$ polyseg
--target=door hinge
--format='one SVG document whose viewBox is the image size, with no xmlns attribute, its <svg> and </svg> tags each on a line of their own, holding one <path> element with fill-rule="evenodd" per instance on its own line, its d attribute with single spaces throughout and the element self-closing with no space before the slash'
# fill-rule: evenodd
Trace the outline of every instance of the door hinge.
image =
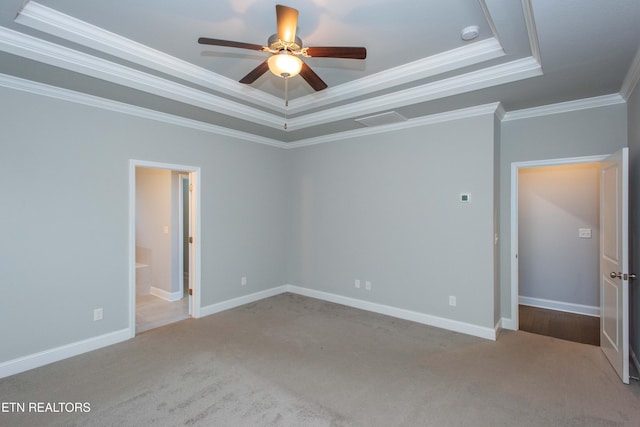
<svg viewBox="0 0 640 427">
<path fill-rule="evenodd" d="M 189 243 L 193 244 L 191 243 L 193 243 L 193 238 L 191 235 L 189 238 Z"/>
<path fill-rule="evenodd" d="M 193 184 L 189 184 L 189 191 L 192 192 L 193 190 Z"/>
<path fill-rule="evenodd" d="M 191 288 L 189 288 L 189 292 L 188 290 L 190 296 L 194 295 L 193 294 L 193 289 Z"/>
</svg>

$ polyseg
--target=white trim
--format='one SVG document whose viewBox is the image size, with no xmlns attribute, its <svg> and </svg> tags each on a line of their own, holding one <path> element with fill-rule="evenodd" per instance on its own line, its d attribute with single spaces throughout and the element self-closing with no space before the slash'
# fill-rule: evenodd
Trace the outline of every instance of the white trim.
<svg viewBox="0 0 640 427">
<path fill-rule="evenodd" d="M 289 290 L 287 285 L 281 286 L 253 293 L 217 303 L 202 307 L 200 313 L 202 317 L 210 315 L 227 310 L 277 295 L 290 291 Z"/>
<path fill-rule="evenodd" d="M 595 155 L 579 157 L 550 159 L 515 162 L 511 162 L 510 189 L 510 268 L 511 272 L 510 279 L 511 284 L 510 288 L 511 296 L 511 318 L 503 324 L 508 325 L 508 329 L 519 330 L 518 308 L 519 298 L 519 293 L 518 234 L 518 174 L 520 168 L 574 164 L 600 162 L 606 159 L 609 155 Z"/>
<path fill-rule="evenodd" d="M 435 100 L 458 94 L 537 76 L 542 74 L 540 66 L 533 58 L 529 57 L 475 71 L 384 95 L 367 99 L 342 106 L 290 119 L 288 123 L 288 131 L 297 130 L 337 120 L 359 117 L 404 106 Z"/>
<path fill-rule="evenodd" d="M 287 144 L 273 139 L 202 122 L 197 121 L 128 104 L 53 86 L 24 79 L 10 75 L 0 74 L 0 86 L 12 89 L 80 104 L 161 122 L 239 139 L 244 141 L 257 143 L 286 149 Z"/>
<path fill-rule="evenodd" d="M 519 296 L 519 304 L 534 307 L 548 309 L 552 310 L 585 315 L 595 317 L 600 317 L 600 307 L 596 306 L 591 306 L 552 300 L 523 296 Z"/>
<path fill-rule="evenodd" d="M 286 285 L 285 288 L 289 292 L 305 296 L 369 311 L 419 323 L 466 334 L 490 340 L 496 340 L 498 327 L 484 327 L 472 324 L 413 311 L 339 295 L 292 285 Z"/>
<path fill-rule="evenodd" d="M 619 93 L 600 96 L 553 104 L 537 107 L 512 111 L 508 112 L 504 115 L 503 121 L 517 120 L 548 115 L 563 113 L 581 110 L 625 103 L 624 99 Z"/>
<path fill-rule="evenodd" d="M 200 308 L 198 315 L 193 317 L 201 317 L 210 315 L 287 292 L 305 296 L 402 319 L 495 341 L 501 328 L 505 326 L 504 321 L 498 321 L 494 327 L 484 327 L 472 324 L 372 302 L 356 299 L 335 294 L 291 285 L 284 285 L 242 296 Z M 130 328 L 110 333 L 8 361 L 0 364 L 0 378 L 9 376 L 104 347 L 125 341 L 135 336 L 135 330 Z M 131 160 L 130 164 L 135 173 L 136 162 L 149 165 L 151 163 Z M 135 298 L 133 298 L 133 323 L 135 327 Z M 135 213 L 132 208 L 129 213 L 135 218 Z M 152 163 L 156 167 L 162 164 Z"/>
<path fill-rule="evenodd" d="M 195 267 L 191 272 L 190 285 L 193 290 L 194 295 L 192 299 L 192 317 L 197 318 L 201 316 L 200 311 L 201 298 L 200 294 L 201 286 L 200 280 L 201 274 L 201 237 L 200 232 L 201 210 L 200 167 L 141 160 L 129 159 L 129 166 L 129 290 L 129 329 L 131 337 L 135 336 L 136 301 L 135 266 L 135 249 L 136 243 L 135 239 L 136 207 L 136 167 L 142 167 L 164 169 L 174 171 L 190 173 L 194 187 L 192 195 L 194 197 L 195 215 L 193 234 L 194 239 L 193 248 L 195 252 Z"/>
<path fill-rule="evenodd" d="M 504 316 L 501 320 L 501 325 L 503 329 L 512 330 L 518 330 L 518 324 L 511 319 L 513 318 L 504 318 Z"/>
<path fill-rule="evenodd" d="M 637 86 L 640 81 L 640 46 L 636 53 L 632 63 L 624 79 L 621 87 L 620 94 L 627 101 Z"/>
<path fill-rule="evenodd" d="M 256 104 L 276 110 L 282 114 L 285 110 L 281 99 L 235 81 L 126 38 L 39 4 L 31 1 L 21 10 L 15 20 L 20 24 L 91 48 L 173 76 L 236 97 L 250 97 Z M 324 91 L 320 94 L 315 93 L 291 100 L 289 108 L 289 114 L 296 114 L 325 105 L 332 104 L 365 94 L 485 62 L 505 55 L 504 49 L 496 38 L 490 38 L 435 55 L 357 80 L 351 83 L 337 86 Z M 486 9 L 485 14 L 489 23 L 494 23 Z"/>
<path fill-rule="evenodd" d="M 233 96 L 250 96 L 252 102 L 266 107 L 284 109 L 280 98 L 245 85 L 240 86 L 236 81 L 197 66 L 172 56 L 83 21 L 32 1 L 24 6 L 15 19 L 17 23 L 91 48 L 182 79 Z"/>
<path fill-rule="evenodd" d="M 219 97 L 209 93 L 138 70 L 46 41 L 11 30 L 0 26 L 0 50 L 51 65 L 149 93 L 234 117 L 277 129 L 281 129 L 281 116 L 272 114 L 243 104 Z"/>
<path fill-rule="evenodd" d="M 359 129 L 286 143 L 272 139 L 180 117 L 85 94 L 40 83 L 8 75 L 0 74 L 0 86 L 12 89 L 80 104 L 152 120 L 239 139 L 243 141 L 257 143 L 280 148 L 288 149 L 370 135 L 394 131 L 414 127 L 444 122 L 486 114 L 497 113 L 499 118 L 503 109 L 498 103 L 494 103 L 482 105 L 425 116 L 390 125 Z"/>
<path fill-rule="evenodd" d="M 181 300 L 183 298 L 184 292 L 182 289 L 179 291 L 173 292 L 169 292 L 165 290 L 152 286 L 150 289 L 150 294 L 160 298 L 166 301 L 173 302 Z"/>
<path fill-rule="evenodd" d="M 0 363 L 0 378 L 6 377 L 43 366 L 52 363 L 88 352 L 124 341 L 128 340 L 131 336 L 129 329 L 125 329 L 113 332 L 43 351 L 15 359 Z"/>
<path fill-rule="evenodd" d="M 299 140 L 288 144 L 286 148 L 295 148 L 359 137 L 378 134 L 434 124 L 472 117 L 488 114 L 495 114 L 501 105 L 498 103 L 487 104 L 425 116 L 396 123 L 386 125 L 364 128 L 311 138 Z"/>
<path fill-rule="evenodd" d="M 502 319 L 498 319 L 494 327 L 494 337 L 496 337 L 492 340 L 496 341 L 502 329 Z"/>
<path fill-rule="evenodd" d="M 273 114 L 227 99 L 147 73 L 74 50 L 2 27 L 0 27 L 0 49 L 13 54 L 87 75 L 163 97 L 275 129 L 282 130 L 282 116 Z M 541 75 L 542 71 L 538 62 L 533 57 L 513 61 L 416 87 L 326 110 L 292 118 L 288 122 L 287 132 L 365 114 L 372 114 L 383 110 L 432 100 Z M 313 95 L 311 106 L 316 108 L 321 99 L 331 99 L 331 93 L 349 90 L 335 88 L 327 92 Z M 466 59 L 458 57 L 459 51 L 451 55 L 463 63 Z M 296 101 L 292 100 L 290 112 L 295 107 Z M 381 73 L 386 77 L 389 73 Z"/>
<path fill-rule="evenodd" d="M 479 0 L 480 5 L 483 11 L 485 18 L 494 38 L 502 45 L 495 23 L 487 5 L 485 0 Z"/>
<path fill-rule="evenodd" d="M 325 292 L 293 285 L 284 285 L 277 287 L 228 300 L 201 308 L 201 312 L 203 316 L 209 315 L 237 307 L 266 298 L 288 292 L 339 304 L 368 311 L 386 315 L 393 317 L 466 334 L 495 341 L 500 328 L 500 321 L 493 327 L 485 327 L 404 309 Z"/>
<path fill-rule="evenodd" d="M 521 0 L 522 8 L 524 15 L 527 32 L 532 56 L 534 57 L 539 64 L 541 64 L 541 57 L 539 45 L 539 41 L 535 21 L 532 3 L 531 0 Z"/>
<path fill-rule="evenodd" d="M 184 283 L 185 279 L 188 279 L 188 275 L 184 270 L 184 223 L 185 220 L 184 215 L 184 181 L 186 180 L 189 185 L 189 174 L 183 173 L 178 173 L 178 198 L 177 215 L 178 219 L 177 223 L 178 227 L 177 233 L 178 265 L 178 271 L 177 276 L 179 283 L 179 288 L 182 294 L 179 299 L 184 298 Z M 191 307 L 189 307 L 189 315 L 192 315 Z"/>
<path fill-rule="evenodd" d="M 406 64 L 396 67 L 344 84 L 294 99 L 289 102 L 289 114 L 297 114 L 326 105 L 347 101 L 352 98 L 379 91 L 414 81 L 431 77 L 504 56 L 504 51 L 497 39 L 491 38 L 437 54 Z M 333 116 L 340 117 L 340 112 Z"/>
</svg>

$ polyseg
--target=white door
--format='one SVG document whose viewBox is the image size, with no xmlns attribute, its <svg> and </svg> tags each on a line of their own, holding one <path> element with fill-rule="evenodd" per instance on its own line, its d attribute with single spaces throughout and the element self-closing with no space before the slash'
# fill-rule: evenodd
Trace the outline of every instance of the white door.
<svg viewBox="0 0 640 427">
<path fill-rule="evenodd" d="M 629 349 L 628 326 L 629 304 L 628 221 L 628 148 L 624 148 L 602 161 L 601 174 L 600 223 L 600 306 L 601 310 L 600 339 L 602 350 L 624 383 L 629 384 Z"/>
<path fill-rule="evenodd" d="M 188 303 L 189 307 L 189 315 L 194 317 L 195 313 L 194 307 L 195 303 L 193 296 L 195 285 L 196 263 L 194 241 L 196 219 L 195 198 L 194 191 L 195 185 L 195 173 L 189 173 L 188 212 L 188 234 L 189 238 L 188 251 L 188 260 L 189 264 L 188 269 L 189 273 L 188 277 L 189 299 Z"/>
</svg>

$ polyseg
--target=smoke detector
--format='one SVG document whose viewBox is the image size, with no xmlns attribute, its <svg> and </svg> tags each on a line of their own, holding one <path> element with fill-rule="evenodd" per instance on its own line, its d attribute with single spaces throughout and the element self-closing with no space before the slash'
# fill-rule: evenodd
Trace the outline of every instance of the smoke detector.
<svg viewBox="0 0 640 427">
<path fill-rule="evenodd" d="M 461 36 L 462 40 L 467 41 L 473 40 L 479 36 L 479 27 L 475 25 L 471 26 L 469 26 L 464 28 L 461 32 Z"/>
</svg>

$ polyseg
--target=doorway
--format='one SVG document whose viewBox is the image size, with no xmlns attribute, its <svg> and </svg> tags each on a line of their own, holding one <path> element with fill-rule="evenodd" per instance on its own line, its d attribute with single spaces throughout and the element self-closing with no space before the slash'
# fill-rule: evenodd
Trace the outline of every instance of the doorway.
<svg viewBox="0 0 640 427">
<path fill-rule="evenodd" d="M 130 160 L 130 322 L 131 335 L 191 317 L 199 317 L 200 300 L 199 295 L 199 219 L 198 186 L 199 168 L 188 166 Z"/>
<path fill-rule="evenodd" d="M 515 328 L 590 344 L 599 343 L 599 311 L 599 165 L 607 156 L 584 157 L 513 163 L 511 170 L 511 300 L 512 320 L 515 324 Z M 522 185 L 528 181 L 531 186 L 521 195 Z M 591 180 L 590 183 L 567 182 L 568 178 L 575 180 Z"/>
</svg>

